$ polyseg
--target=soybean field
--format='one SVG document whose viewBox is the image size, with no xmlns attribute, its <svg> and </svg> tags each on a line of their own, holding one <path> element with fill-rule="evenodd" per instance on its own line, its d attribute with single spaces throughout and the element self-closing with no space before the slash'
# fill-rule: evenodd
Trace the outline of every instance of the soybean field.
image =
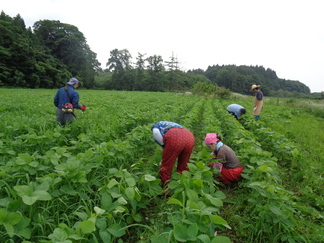
<svg viewBox="0 0 324 243">
<path fill-rule="evenodd" d="M 323 176 L 324 146 L 323 119 L 317 114 L 323 110 L 320 101 L 313 109 L 309 101 L 266 97 L 260 121 L 255 121 L 251 113 L 253 96 L 233 96 L 225 100 L 214 96 L 199 96 L 183 93 L 88 90 L 78 90 L 80 97 L 80 105 L 86 104 L 88 108 L 83 114 L 79 109 L 75 111 L 78 119 L 63 128 L 56 121 L 53 100 L 56 90 L 30 89 L 0 89 L 0 243 L 54 243 L 141 242 L 163 243 L 174 242 L 231 243 L 324 242 L 324 180 Z M 195 137 L 195 147 L 189 163 L 189 170 L 182 174 L 174 173 L 169 187 L 170 195 L 163 196 L 158 172 L 162 148 L 155 143 L 150 129 L 153 123 L 160 120 L 172 121 L 182 125 L 192 131 Z M 204 143 L 205 133 L 217 133 L 222 137 L 222 141 L 234 150 L 245 168 L 242 179 L 236 185 L 228 186 L 219 183 L 213 176 L 215 172 L 207 165 L 212 156 Z M 237 120 L 226 111 L 226 107 L 234 102 L 243 105 L 247 111 L 242 120 Z"/>
</svg>

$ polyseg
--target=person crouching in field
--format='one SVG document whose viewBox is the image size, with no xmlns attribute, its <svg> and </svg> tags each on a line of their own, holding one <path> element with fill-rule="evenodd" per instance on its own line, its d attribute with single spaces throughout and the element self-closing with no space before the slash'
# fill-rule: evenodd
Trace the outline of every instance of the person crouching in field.
<svg viewBox="0 0 324 243">
<path fill-rule="evenodd" d="M 205 144 L 214 152 L 212 153 L 219 161 L 209 166 L 214 167 L 212 168 L 219 167 L 219 171 L 222 176 L 214 176 L 218 179 L 224 184 L 230 184 L 239 180 L 243 171 L 244 167 L 240 162 L 234 151 L 228 146 L 222 143 L 220 138 L 217 133 L 207 133 L 205 139 Z"/>
<path fill-rule="evenodd" d="M 227 107 L 227 111 L 231 114 L 238 120 L 240 120 L 242 115 L 243 115 L 247 112 L 246 111 L 244 107 L 238 104 L 232 104 Z"/>
<path fill-rule="evenodd" d="M 162 186 L 165 193 L 168 192 L 166 188 L 171 179 L 173 167 L 177 159 L 177 172 L 181 173 L 186 170 L 188 170 L 187 164 L 190 158 L 195 142 L 194 136 L 189 130 L 178 124 L 173 122 L 167 121 L 158 121 L 152 125 L 151 130 L 152 130 L 155 141 L 163 148 L 161 164 L 160 165 L 159 175 L 162 182 Z"/>
</svg>

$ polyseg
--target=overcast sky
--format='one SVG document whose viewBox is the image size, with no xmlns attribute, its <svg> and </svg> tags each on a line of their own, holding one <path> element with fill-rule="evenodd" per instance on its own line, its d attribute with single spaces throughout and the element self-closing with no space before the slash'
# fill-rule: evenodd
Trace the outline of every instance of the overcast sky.
<svg viewBox="0 0 324 243">
<path fill-rule="evenodd" d="M 279 78 L 300 81 L 309 87 L 312 93 L 324 91 L 324 17 L 322 0 L 174 0 L 67 0 L 0 0 L 0 8 L 11 17 L 15 17 L 18 13 L 23 18 L 27 27 L 32 26 L 36 21 L 45 19 L 58 20 L 63 23 L 74 25 L 83 33 L 91 50 L 97 54 L 97 58 L 104 69 L 113 49 L 128 49 L 135 61 L 138 53 L 147 54 L 146 57 L 153 55 L 161 55 L 164 61 L 169 61 L 173 53 L 180 63 L 180 67 L 183 71 L 200 68 L 206 70 L 208 66 L 233 64 L 238 65 L 257 65 L 274 70 Z"/>
</svg>

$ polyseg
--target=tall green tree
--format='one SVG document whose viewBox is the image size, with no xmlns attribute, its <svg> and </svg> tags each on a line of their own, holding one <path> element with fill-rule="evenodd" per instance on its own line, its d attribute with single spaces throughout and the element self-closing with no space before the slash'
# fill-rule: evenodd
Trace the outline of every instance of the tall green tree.
<svg viewBox="0 0 324 243">
<path fill-rule="evenodd" d="M 94 76 L 96 75 L 96 71 L 100 70 L 100 63 L 96 59 L 96 54 L 90 50 L 83 33 L 80 32 L 76 26 L 71 25 L 52 20 L 43 20 L 35 22 L 33 26 L 35 35 L 39 38 L 50 51 L 50 54 L 62 61 L 67 67 L 72 76 L 79 78 L 85 88 L 93 88 Z"/>
<path fill-rule="evenodd" d="M 178 65 L 179 63 L 173 52 L 172 51 L 172 56 L 170 57 L 170 61 L 166 61 L 167 70 L 169 87 L 168 89 L 169 91 L 177 89 L 179 89 L 181 85 L 179 84 L 180 80 L 177 76 L 178 76 Z"/>
<path fill-rule="evenodd" d="M 131 55 L 127 49 L 120 50 L 116 49 L 110 51 L 110 58 L 109 58 L 107 63 L 106 64 L 109 70 L 113 72 L 112 79 L 113 84 L 114 82 L 114 88 L 118 90 L 133 90 L 134 86 L 134 74 L 131 61 L 132 56 Z"/>
<path fill-rule="evenodd" d="M 235 65 L 233 66 L 229 69 L 228 83 L 226 88 L 227 88 L 235 92 L 238 92 L 239 91 L 238 87 L 237 78 L 237 74 L 236 67 Z"/>
<path fill-rule="evenodd" d="M 4 86 L 8 86 L 32 88 L 51 88 L 55 87 L 56 83 L 62 83 L 62 79 L 66 80 L 71 75 L 66 69 L 65 65 L 60 60 L 56 59 L 47 52 L 47 48 L 39 42 L 38 38 L 33 34 L 30 28 L 26 30 L 24 21 L 19 14 L 13 18 L 7 15 L 2 10 L 0 17 L 0 85 Z"/>
<path fill-rule="evenodd" d="M 12 18 L 8 16 L 2 11 L 0 18 L 0 28 L 1 32 L 0 39 L 0 66 L 1 76 L 0 74 L 1 81 L 4 85 L 22 87 L 28 87 L 28 84 L 31 79 L 30 75 L 33 69 L 33 65 L 34 53 L 32 48 L 32 44 L 27 31 L 26 31 L 24 22 L 22 18 L 18 14 L 16 17 Z"/>
<path fill-rule="evenodd" d="M 164 73 L 163 73 L 165 69 L 163 64 L 163 60 L 161 56 L 157 55 L 152 55 L 154 56 L 151 56 L 146 59 L 148 63 L 147 67 L 150 81 L 148 87 L 148 91 L 163 91 L 165 86 L 164 77 L 165 79 Z"/>
<path fill-rule="evenodd" d="M 221 87 L 227 88 L 228 84 L 229 84 L 229 80 L 230 72 L 226 69 L 221 69 L 221 70 L 217 72 L 217 75 L 215 80 L 217 85 Z"/>
<path fill-rule="evenodd" d="M 147 86 L 147 81 L 145 69 L 146 66 L 145 65 L 146 62 L 145 57 L 146 54 L 144 54 L 138 53 L 138 57 L 136 57 L 135 70 L 136 68 L 135 85 L 134 83 L 135 89 L 136 90 L 145 90 L 145 89 Z"/>
</svg>

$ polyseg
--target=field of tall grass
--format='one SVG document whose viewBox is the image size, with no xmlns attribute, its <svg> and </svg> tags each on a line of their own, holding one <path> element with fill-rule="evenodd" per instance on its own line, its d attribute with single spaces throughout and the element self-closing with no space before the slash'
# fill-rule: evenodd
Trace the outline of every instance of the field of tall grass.
<svg viewBox="0 0 324 243">
<path fill-rule="evenodd" d="M 81 105 L 86 104 L 89 108 L 83 113 L 76 109 L 77 120 L 63 128 L 55 122 L 54 90 L 0 89 L 0 242 L 48 243 L 95 242 L 202 242 L 206 243 L 227 242 L 290 242 L 324 242 L 323 210 L 324 206 L 323 175 L 324 143 L 323 122 L 323 102 L 319 101 L 266 97 L 260 121 L 255 121 L 251 116 L 253 96 L 233 96 L 227 99 L 173 93 L 79 90 Z M 195 135 L 196 143 L 189 165 L 190 170 L 182 175 L 175 173 L 169 186 L 171 193 L 169 197 L 163 197 L 158 173 L 162 150 L 154 141 L 149 127 L 158 120 L 174 121 L 190 129 Z M 210 158 L 210 152 L 203 143 L 204 135 L 210 132 L 217 132 L 222 136 L 223 142 L 233 148 L 245 167 L 243 179 L 233 186 L 224 186 L 214 179 L 212 171 L 206 164 Z M 238 122 L 225 110 L 230 103 L 242 104 L 248 112 Z"/>
</svg>

